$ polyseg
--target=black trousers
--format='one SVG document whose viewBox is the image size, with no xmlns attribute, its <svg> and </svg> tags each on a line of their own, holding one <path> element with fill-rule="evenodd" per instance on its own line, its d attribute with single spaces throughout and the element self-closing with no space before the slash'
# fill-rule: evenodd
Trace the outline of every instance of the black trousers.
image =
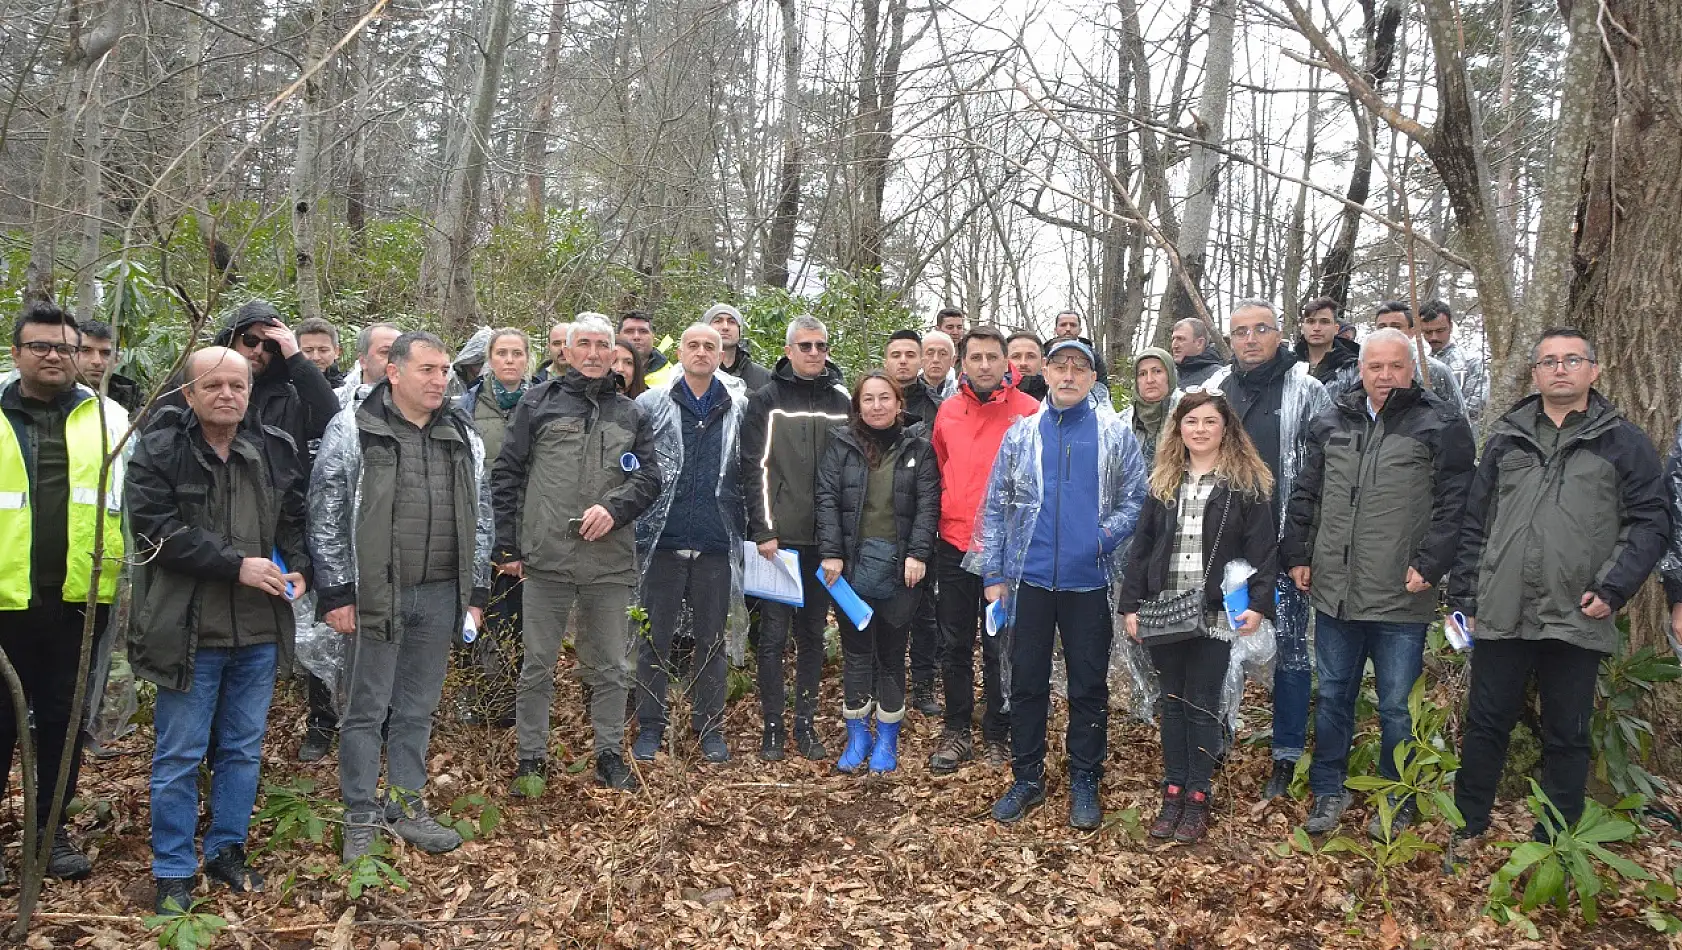
<svg viewBox="0 0 1682 950">
<path fill-rule="evenodd" d="M 691 723 L 698 736 L 721 731 L 727 678 L 727 662 L 724 634 L 728 619 L 732 583 L 730 556 L 724 553 L 685 556 L 676 551 L 655 550 L 646 576 L 643 599 L 648 613 L 649 635 L 637 643 L 637 703 L 639 728 L 663 732 L 668 722 L 668 684 L 676 669 L 673 662 L 674 644 L 685 605 L 689 607 L 691 622 L 688 629 L 694 653 L 690 665 Z"/>
<path fill-rule="evenodd" d="M 803 585 L 804 606 L 797 608 L 768 600 L 762 601 L 760 636 L 756 649 L 757 682 L 763 719 L 766 724 L 783 721 L 787 703 L 784 669 L 784 657 L 789 641 L 793 640 L 796 656 L 795 732 L 811 729 L 816 712 L 824 658 L 824 635 L 831 598 L 815 574 L 820 561 L 816 547 L 790 547 L 798 553 Z"/>
<path fill-rule="evenodd" d="M 1567 821 L 1574 823 L 1581 817 L 1591 757 L 1590 727 L 1600 662 L 1605 655 L 1558 640 L 1479 639 L 1472 653 L 1470 686 L 1462 735 L 1461 766 L 1456 777 L 1455 802 L 1473 834 L 1486 829 L 1506 759 L 1511 732 L 1522 711 L 1527 680 L 1535 672 L 1541 708 L 1542 788 Z"/>
<path fill-rule="evenodd" d="M 1044 778 L 1053 648 L 1060 631 L 1067 672 L 1069 713 L 1066 740 L 1071 773 L 1101 773 L 1107 752 L 1108 692 L 1107 672 L 1114 625 L 1107 591 L 1050 591 L 1021 582 L 1017 587 L 1011 658 L 1012 667 L 1010 728 L 1013 776 L 1019 781 L 1041 782 Z"/>
<path fill-rule="evenodd" d="M 931 563 L 928 567 L 928 575 L 918 589 L 918 600 L 909 631 L 909 670 L 911 682 L 916 685 L 933 684 L 940 664 L 942 634 L 937 620 L 935 570 Z"/>
<path fill-rule="evenodd" d="M 937 614 L 943 645 L 942 669 L 945 705 L 944 725 L 947 732 L 970 734 L 975 704 L 974 654 L 984 606 L 982 578 L 962 568 L 964 552 L 941 539 L 936 554 L 939 590 Z M 988 741 L 1006 741 L 1011 734 L 1009 717 L 1004 713 L 999 674 L 999 644 L 997 638 L 982 636 L 983 687 L 985 692 L 981 736 Z"/>
<path fill-rule="evenodd" d="M 40 589 L 28 610 L 0 612 L 0 645 L 18 673 L 28 705 L 33 711 L 38 768 L 37 805 L 39 820 L 44 822 L 52 802 L 52 791 L 65 756 L 70 755 L 70 771 L 62 803 L 67 806 L 76 791 L 81 763 L 82 729 L 66 744 L 86 616 L 85 604 L 63 602 L 61 591 Z M 0 776 L 0 794 L 4 793 L 18 736 L 18 726 L 9 689 L 0 684 Z M 108 622 L 109 608 L 101 604 L 95 615 L 95 635 Z"/>
<path fill-rule="evenodd" d="M 1231 642 L 1200 635 L 1180 642 L 1150 647 L 1149 652 L 1159 680 L 1161 696 L 1160 726 L 1165 783 L 1191 791 L 1211 792 L 1214 766 L 1223 748 L 1223 732 L 1219 714 L 1222 687 L 1231 652 Z"/>
<path fill-rule="evenodd" d="M 906 682 L 906 650 L 910 619 L 904 605 L 895 603 L 896 597 L 884 598 L 864 598 L 876 613 L 864 631 L 859 630 L 842 610 L 836 610 L 843 653 L 843 698 L 845 709 L 856 712 L 874 703 L 880 713 L 903 713 L 905 706 Z M 897 597 L 918 598 L 921 591 L 902 591 Z"/>
</svg>

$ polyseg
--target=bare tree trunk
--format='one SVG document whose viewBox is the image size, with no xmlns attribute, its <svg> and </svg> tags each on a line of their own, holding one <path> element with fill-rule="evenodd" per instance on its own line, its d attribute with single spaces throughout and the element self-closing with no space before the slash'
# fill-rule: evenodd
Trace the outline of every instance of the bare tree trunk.
<svg viewBox="0 0 1682 950">
<path fill-rule="evenodd" d="M 1309 77 L 1310 89 L 1305 117 L 1307 127 L 1305 137 L 1302 178 L 1298 188 L 1288 228 L 1283 277 L 1283 305 L 1287 313 L 1296 316 L 1305 302 L 1300 289 L 1307 242 L 1306 221 L 1309 188 L 1308 184 L 1316 154 L 1319 95 L 1319 69 L 1311 69 Z"/>
<path fill-rule="evenodd" d="M 526 206 L 534 228 L 542 229 L 546 206 L 545 191 L 547 144 L 553 134 L 553 117 L 568 0 L 551 0 L 548 29 L 542 61 L 542 86 L 534 111 L 531 126 L 525 133 L 522 151 L 522 161 L 525 171 Z"/>
<path fill-rule="evenodd" d="M 103 229 L 104 195 L 103 169 L 106 150 L 102 126 L 104 105 L 99 93 L 100 76 L 96 72 L 91 78 L 81 131 L 82 179 L 81 209 L 84 215 L 80 222 L 80 244 L 76 258 L 76 313 L 83 319 L 96 318 L 100 304 L 98 273 Z"/>
<path fill-rule="evenodd" d="M 803 141 L 800 106 L 800 81 L 801 43 L 795 0 L 778 0 L 781 16 L 781 45 L 783 56 L 781 119 L 781 157 L 777 180 L 775 206 L 768 238 L 762 250 L 759 282 L 761 286 L 786 289 L 790 277 L 788 265 L 793 254 L 801 197 L 801 177 L 803 169 Z"/>
<path fill-rule="evenodd" d="M 304 82 L 291 181 L 291 220 L 294 249 L 295 287 L 298 297 L 299 315 L 303 320 L 322 318 L 321 283 L 316 257 L 319 247 L 316 222 L 321 213 L 319 167 L 327 115 L 324 87 L 326 76 L 319 66 L 327 55 L 330 31 L 336 19 L 337 4 L 332 0 L 315 0 L 311 22 L 306 39 L 304 69 L 308 74 Z"/>
<path fill-rule="evenodd" d="M 864 0 L 864 37 L 860 79 L 857 142 L 861 200 L 858 228 L 854 238 L 853 268 L 855 273 L 879 283 L 884 239 L 883 206 L 894 139 L 893 131 L 907 8 L 906 0 L 887 0 L 887 34 L 885 48 L 881 32 L 879 0 Z"/>
<path fill-rule="evenodd" d="M 186 0 L 183 23 L 184 52 L 189 64 L 182 74 L 181 117 L 181 142 L 182 156 L 177 186 L 186 206 L 193 211 L 195 224 L 207 254 L 208 272 L 213 291 L 228 283 L 240 279 L 233 249 L 219 237 L 219 223 L 209 203 L 207 175 L 205 169 L 205 133 L 204 112 L 206 105 L 202 93 L 203 76 L 209 52 L 205 22 L 205 0 Z"/>
<path fill-rule="evenodd" d="M 1205 269 L 1209 236 L 1219 190 L 1223 156 L 1209 145 L 1220 146 L 1225 140 L 1226 114 L 1230 97 L 1236 12 L 1236 0 L 1212 0 L 1203 83 L 1196 120 L 1197 136 L 1191 148 L 1188 175 L 1188 194 L 1177 247 L 1189 281 L 1173 283 L 1163 298 L 1161 323 L 1170 323 L 1196 314 L 1186 283 L 1201 286 Z"/>
<path fill-rule="evenodd" d="M 456 127 L 443 192 L 420 272 L 421 296 L 431 310 L 441 316 L 447 329 L 453 332 L 479 323 L 480 315 L 474 288 L 470 256 L 486 165 L 486 153 L 511 32 L 513 0 L 488 0 L 486 33 L 475 65 L 472 97 L 464 123 Z"/>
<path fill-rule="evenodd" d="M 367 223 L 370 201 L 367 176 L 369 131 L 367 127 L 373 113 L 375 63 L 379 61 L 380 52 L 381 20 L 375 20 L 356 36 L 353 48 L 347 50 L 356 86 L 352 108 L 349 154 L 346 173 L 345 206 L 346 224 L 350 232 L 353 249 L 358 260 L 367 260 Z"/>
</svg>

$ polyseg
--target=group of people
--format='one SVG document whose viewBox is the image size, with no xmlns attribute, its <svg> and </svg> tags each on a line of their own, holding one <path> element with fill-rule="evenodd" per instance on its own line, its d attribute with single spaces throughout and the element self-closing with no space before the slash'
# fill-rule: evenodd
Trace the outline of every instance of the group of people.
<svg viewBox="0 0 1682 950">
<path fill-rule="evenodd" d="M 109 331 L 44 302 L 27 305 L 12 331 L 16 378 L 0 390 L 0 513 L 15 539 L 0 570 L 0 638 L 33 704 L 43 776 L 69 756 L 73 795 L 80 744 L 63 742 L 88 602 L 102 631 L 121 588 L 132 585 L 129 662 L 158 688 L 151 786 L 153 867 L 159 912 L 187 908 L 198 870 L 236 891 L 262 886 L 245 850 L 275 679 L 290 672 L 296 630 L 320 623 L 345 639 L 341 683 L 312 678 L 301 759 L 325 758 L 336 736 L 347 864 L 391 833 L 432 854 L 462 841 L 426 807 L 427 750 L 452 656 L 471 669 L 482 721 L 516 729 L 513 795 L 544 794 L 558 652 L 571 641 L 594 735 L 595 781 L 613 790 L 639 787 L 635 767 L 671 748 L 671 680 L 688 687 L 692 733 L 705 763 L 731 760 L 724 716 L 728 644 L 743 615 L 746 575 L 796 564 L 800 595 L 757 599 L 754 643 L 762 760 L 832 758 L 818 715 L 826 628 L 833 614 L 842 646 L 839 772 L 893 773 L 908 709 L 942 722 L 928 770 L 952 774 L 976 757 L 976 651 L 981 649 L 980 755 L 1013 775 L 991 814 L 1013 824 L 1045 801 L 1054 649 L 1067 670 L 1068 823 L 1099 827 L 1114 651 L 1142 650 L 1159 685 L 1163 770 L 1154 837 L 1194 843 L 1208 831 L 1213 778 L 1233 739 L 1222 724 L 1222 687 L 1240 637 L 1274 636 L 1270 798 L 1284 795 L 1309 742 L 1309 705 L 1317 703 L 1308 831 L 1331 832 L 1351 800 L 1344 786 L 1360 682 L 1369 658 L 1376 672 L 1385 775 L 1411 730 L 1406 696 L 1421 672 L 1426 630 L 1447 603 L 1476 639 L 1455 797 L 1470 836 L 1486 829 L 1510 734 L 1533 671 L 1542 697 L 1543 787 L 1569 821 L 1582 813 L 1596 668 L 1618 644 L 1612 618 L 1665 555 L 1666 590 L 1682 602 L 1682 451 L 1665 473 L 1649 440 L 1593 388 L 1600 372 L 1591 342 L 1573 329 L 1547 330 L 1530 355 L 1535 392 L 1489 423 L 1480 459 L 1475 435 L 1486 397 L 1482 363 L 1455 348 L 1449 308 L 1385 305 L 1360 344 L 1348 341 L 1331 300 L 1305 306 L 1294 350 L 1271 303 L 1244 299 L 1231 310 L 1225 342 L 1196 317 L 1174 326 L 1169 350 L 1142 348 L 1118 381 L 1072 311 L 1057 315 L 1052 338 L 969 325 L 962 310 L 942 309 L 933 330 L 892 332 L 877 367 L 846 383 L 821 320 L 794 318 L 773 367 L 754 361 L 738 308 L 718 303 L 681 331 L 672 360 L 656 348 L 648 315 L 584 313 L 552 328 L 538 368 L 521 329 L 484 330 L 456 355 L 435 335 L 375 322 L 358 333 L 355 366 L 341 374 L 338 329 L 315 320 L 292 329 L 262 300 L 239 306 L 150 406 L 99 495 L 102 457 L 142 408 L 133 382 L 120 389 Z M 75 879 L 92 869 L 59 823 L 50 873 Z M 199 766 L 209 765 L 210 826 L 198 844 Z M 18 723 L 0 703 L 0 744 L 9 758 Z M 1402 801 L 1385 833 L 1400 831 L 1415 813 Z M 1128 389 L 1126 409 L 1111 409 L 1110 386 Z"/>
</svg>

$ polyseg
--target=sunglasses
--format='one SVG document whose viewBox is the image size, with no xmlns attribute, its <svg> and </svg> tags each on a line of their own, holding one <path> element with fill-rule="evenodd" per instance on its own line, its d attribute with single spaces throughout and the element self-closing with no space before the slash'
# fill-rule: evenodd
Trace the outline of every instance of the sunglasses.
<svg viewBox="0 0 1682 950">
<path fill-rule="evenodd" d="M 800 341 L 794 345 L 801 351 L 805 353 L 820 352 L 827 353 L 829 350 L 829 345 L 827 341 L 818 340 L 820 341 Z"/>
<path fill-rule="evenodd" d="M 1227 399 L 1226 395 L 1219 387 L 1198 385 L 1183 388 L 1182 395 L 1202 395 L 1223 401 Z"/>
<path fill-rule="evenodd" d="M 264 338 L 250 333 L 244 333 L 240 339 L 244 346 L 251 348 L 257 348 L 265 342 Z"/>
</svg>

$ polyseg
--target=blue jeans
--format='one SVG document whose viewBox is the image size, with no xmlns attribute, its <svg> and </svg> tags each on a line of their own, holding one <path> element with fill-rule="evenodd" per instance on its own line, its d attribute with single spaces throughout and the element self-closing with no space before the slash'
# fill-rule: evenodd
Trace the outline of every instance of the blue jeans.
<svg viewBox="0 0 1682 950">
<path fill-rule="evenodd" d="M 240 648 L 198 649 L 193 661 L 193 681 L 186 692 L 159 687 L 155 705 L 156 742 L 150 783 L 153 874 L 160 878 L 192 878 L 200 866 L 194 844 L 199 812 L 198 770 L 207 753 L 214 723 L 218 743 L 211 755 L 211 823 L 202 843 L 207 857 L 230 844 L 245 844 L 258 790 L 261 748 L 276 675 L 277 646 L 271 644 Z"/>
<path fill-rule="evenodd" d="M 1276 584 L 1277 598 L 1275 629 L 1277 646 L 1273 690 L 1272 759 L 1293 762 L 1300 759 L 1306 749 L 1309 708 L 1312 690 L 1312 668 L 1308 651 L 1309 604 L 1306 594 L 1298 590 L 1288 574 L 1280 573 Z"/>
<path fill-rule="evenodd" d="M 1344 787 L 1353 735 L 1356 704 L 1368 658 L 1374 666 L 1382 739 L 1382 751 L 1378 767 L 1382 776 L 1396 779 L 1395 750 L 1413 735 L 1407 697 L 1422 671 L 1426 623 L 1341 620 L 1316 611 L 1316 651 L 1319 675 L 1315 748 L 1310 771 L 1310 785 L 1315 797 L 1340 793 Z"/>
</svg>

